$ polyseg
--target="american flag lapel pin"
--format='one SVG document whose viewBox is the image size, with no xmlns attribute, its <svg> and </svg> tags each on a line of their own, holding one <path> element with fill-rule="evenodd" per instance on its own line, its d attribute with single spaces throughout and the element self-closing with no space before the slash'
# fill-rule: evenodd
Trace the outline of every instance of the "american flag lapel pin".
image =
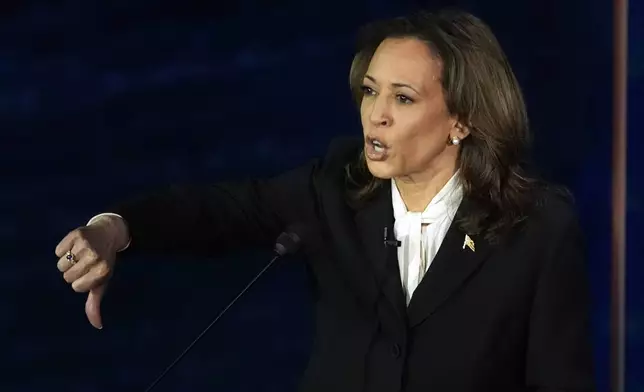
<svg viewBox="0 0 644 392">
<path fill-rule="evenodd" d="M 467 247 L 473 252 L 475 252 L 475 244 L 474 242 L 469 235 L 466 234 L 465 237 L 463 245 L 463 249 L 465 249 L 465 247 Z"/>
</svg>

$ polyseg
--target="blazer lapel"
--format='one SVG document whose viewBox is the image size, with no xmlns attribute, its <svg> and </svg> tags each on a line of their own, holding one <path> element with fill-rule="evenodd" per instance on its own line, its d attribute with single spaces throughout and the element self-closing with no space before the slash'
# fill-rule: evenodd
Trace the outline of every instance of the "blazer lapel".
<svg viewBox="0 0 644 392">
<path fill-rule="evenodd" d="M 391 188 L 386 182 L 377 192 L 372 199 L 365 203 L 356 213 L 355 220 L 357 228 L 360 233 L 363 246 L 372 266 L 378 286 L 385 296 L 391 303 L 401 318 L 405 316 L 405 303 L 399 270 L 396 245 L 385 245 L 385 239 L 395 240 L 394 229 L 394 218 L 391 197 Z"/>
<path fill-rule="evenodd" d="M 464 199 L 430 267 L 415 291 L 407 309 L 410 327 L 420 324 L 453 294 L 457 291 L 476 270 L 487 257 L 491 249 L 490 244 L 481 236 L 467 235 L 472 241 L 474 250 L 465 244 L 466 234 L 459 227 L 458 222 L 459 218 L 466 215 L 469 208 L 469 202 Z"/>
</svg>

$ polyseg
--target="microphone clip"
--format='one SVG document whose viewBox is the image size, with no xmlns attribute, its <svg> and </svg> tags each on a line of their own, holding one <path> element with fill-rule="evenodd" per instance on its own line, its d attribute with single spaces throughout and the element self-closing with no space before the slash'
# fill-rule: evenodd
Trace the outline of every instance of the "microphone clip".
<svg viewBox="0 0 644 392">
<path fill-rule="evenodd" d="M 384 228 L 383 238 L 383 242 L 385 247 L 400 247 L 401 245 L 401 241 L 399 241 L 394 238 L 395 239 L 390 239 L 389 237 L 388 230 L 388 226 Z"/>
</svg>

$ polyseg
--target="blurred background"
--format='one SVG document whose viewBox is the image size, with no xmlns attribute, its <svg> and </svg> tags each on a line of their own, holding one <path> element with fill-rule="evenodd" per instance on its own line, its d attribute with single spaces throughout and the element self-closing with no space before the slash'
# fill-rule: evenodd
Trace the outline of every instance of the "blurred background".
<svg viewBox="0 0 644 392">
<path fill-rule="evenodd" d="M 181 258 L 122 259 L 104 302 L 104 330 L 94 330 L 84 318 L 84 295 L 75 294 L 57 272 L 54 247 L 66 233 L 122 198 L 173 183 L 218 181 L 276 174 L 323 153 L 333 136 L 361 134 L 347 84 L 356 28 L 374 18 L 394 16 L 423 7 L 459 6 L 476 14 L 490 24 L 507 53 L 525 93 L 535 136 L 535 158 L 549 178 L 569 186 L 576 196 L 588 240 L 593 297 L 593 331 L 599 391 L 609 390 L 610 228 L 612 57 L 612 3 L 604 0 L 457 1 L 367 0 L 250 0 L 227 2 L 186 0 L 34 1 L 3 0 L 0 4 L 0 156 L 2 179 L 0 198 L 2 268 L 0 272 L 2 347 L 0 354 L 0 391 L 96 391 L 143 390 L 267 262 L 271 251 L 246 251 L 212 260 Z M 270 271 L 154 390 L 165 391 L 294 391 L 307 360 L 312 337 L 312 311 L 303 262 L 293 257 Z M 639 0 L 630 3 L 627 369 L 627 391 L 644 391 L 644 242 L 643 143 L 644 3 Z"/>
</svg>

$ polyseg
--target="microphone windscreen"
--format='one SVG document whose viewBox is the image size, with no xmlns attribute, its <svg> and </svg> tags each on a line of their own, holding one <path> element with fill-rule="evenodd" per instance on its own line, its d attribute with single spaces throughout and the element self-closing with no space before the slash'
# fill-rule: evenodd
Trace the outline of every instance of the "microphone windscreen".
<svg viewBox="0 0 644 392">
<path fill-rule="evenodd" d="M 296 253 L 299 249 L 301 245 L 302 241 L 302 236 L 306 234 L 306 226 L 299 224 L 295 224 L 289 226 L 285 232 L 281 233 L 278 237 L 276 241 L 275 250 L 280 256 Z"/>
</svg>

